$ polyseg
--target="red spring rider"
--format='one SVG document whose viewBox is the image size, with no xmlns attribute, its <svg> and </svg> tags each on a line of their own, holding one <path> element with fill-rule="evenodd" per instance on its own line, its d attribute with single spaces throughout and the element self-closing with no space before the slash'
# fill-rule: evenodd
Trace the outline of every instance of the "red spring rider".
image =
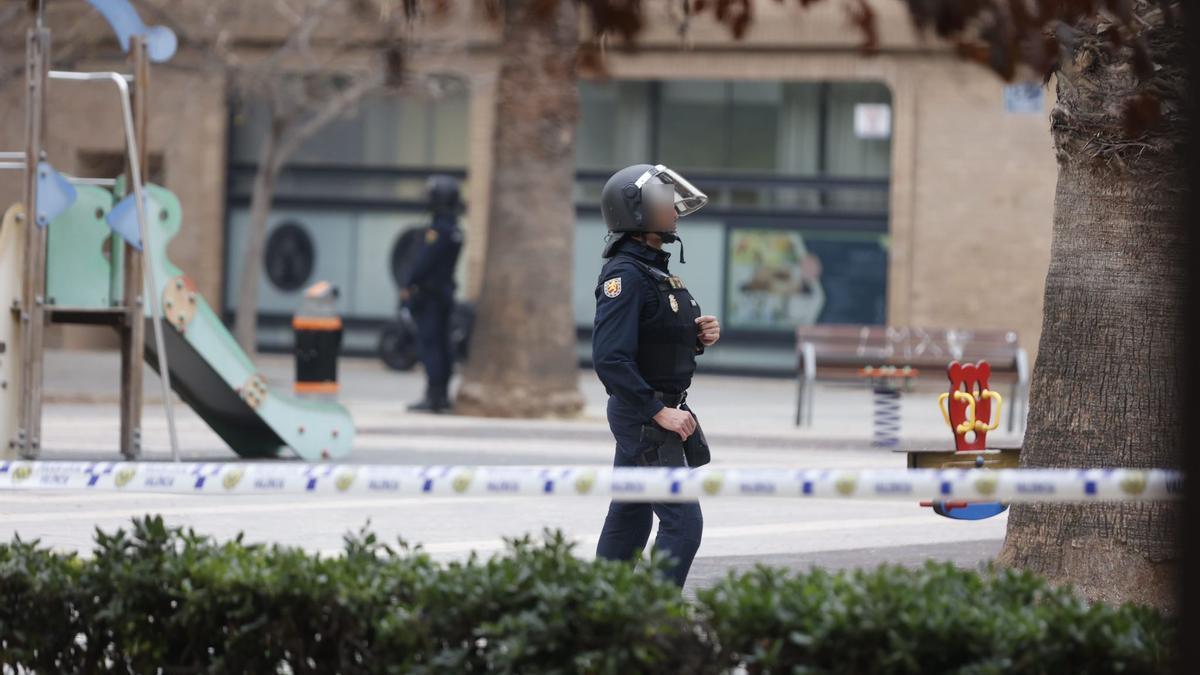
<svg viewBox="0 0 1200 675">
<path fill-rule="evenodd" d="M 986 451 L 986 437 L 988 432 L 998 428 L 1003 400 L 999 393 L 989 389 L 988 380 L 992 370 L 986 361 L 964 364 L 954 361 L 948 367 L 949 391 L 940 395 L 938 401 L 943 417 L 954 433 L 956 453 L 966 455 L 975 454 L 974 465 L 981 468 L 984 463 L 984 454 L 978 454 Z M 930 506 L 940 515 L 957 519 L 976 520 L 991 517 L 1003 512 L 1008 506 L 1000 502 L 972 503 L 961 501 L 922 502 Z"/>
</svg>

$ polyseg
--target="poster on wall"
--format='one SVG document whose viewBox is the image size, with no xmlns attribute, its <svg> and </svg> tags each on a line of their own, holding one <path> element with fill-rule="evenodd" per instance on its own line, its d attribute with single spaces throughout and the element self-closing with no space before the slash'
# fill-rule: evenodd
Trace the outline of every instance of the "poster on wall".
<svg viewBox="0 0 1200 675">
<path fill-rule="evenodd" d="M 762 330 L 791 330 L 798 326 L 826 323 L 882 324 L 885 320 L 887 265 L 886 236 L 877 234 L 746 228 L 734 228 L 729 231 L 729 270 L 726 280 L 726 321 L 731 329 Z"/>
<path fill-rule="evenodd" d="M 891 138 L 891 108 L 889 104 L 875 103 L 857 103 L 853 109 L 854 130 L 856 138 L 866 140 L 879 140 Z"/>
</svg>

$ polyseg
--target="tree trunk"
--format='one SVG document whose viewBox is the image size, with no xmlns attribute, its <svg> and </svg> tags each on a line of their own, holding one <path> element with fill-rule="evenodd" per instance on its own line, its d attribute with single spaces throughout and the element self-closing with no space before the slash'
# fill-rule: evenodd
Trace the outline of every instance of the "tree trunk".
<svg viewBox="0 0 1200 675">
<path fill-rule="evenodd" d="M 271 131 L 267 134 L 259 154 L 258 164 L 253 185 L 250 214 L 242 260 L 238 299 L 235 316 L 235 338 L 246 354 L 255 354 L 257 350 L 258 281 L 261 271 L 267 221 L 272 203 L 279 163 L 277 150 L 280 136 L 278 125 L 272 125 Z"/>
<path fill-rule="evenodd" d="M 1179 467 L 1184 422 L 1178 407 L 1183 386 L 1178 371 L 1183 349 L 1182 314 L 1187 265 L 1180 207 L 1185 182 L 1178 141 L 1186 128 L 1180 31 L 1164 27 L 1160 15 L 1140 2 L 1137 9 L 1151 26 L 1144 32 L 1154 60 L 1164 67 L 1139 85 L 1127 54 L 1106 52 L 1095 21 L 1077 27 L 1083 32 L 1057 77 L 1058 102 L 1051 118 L 1059 164 L 1051 260 L 1046 285 L 1043 329 L 1032 384 L 1030 417 L 1020 464 L 1027 467 Z M 1089 599 L 1144 602 L 1168 608 L 1174 599 L 1179 508 L 1169 503 L 1127 503 L 1112 505 L 1014 505 L 999 563 L 1035 571 L 1058 583 L 1071 583 Z M 1162 105 L 1162 120 L 1148 131 L 1128 128 L 1124 111 L 1133 94 L 1154 90 Z"/>
<path fill-rule="evenodd" d="M 496 130 L 493 140 L 494 156 L 484 276 L 469 359 L 457 400 L 460 412 L 493 416 L 556 416 L 577 414 L 582 406 L 577 373 L 576 337 L 571 300 L 574 215 L 574 135 L 579 111 L 575 63 L 578 44 L 578 12 L 576 3 L 533 0 L 508 0 L 504 5 L 502 61 L 496 91 Z"/>
</svg>

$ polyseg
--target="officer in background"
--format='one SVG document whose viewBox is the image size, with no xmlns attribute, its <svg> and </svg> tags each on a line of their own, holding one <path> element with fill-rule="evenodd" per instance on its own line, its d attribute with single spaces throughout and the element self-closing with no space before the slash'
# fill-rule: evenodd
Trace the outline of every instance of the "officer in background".
<svg viewBox="0 0 1200 675">
<path fill-rule="evenodd" d="M 607 259 L 598 281 L 593 339 L 593 364 L 609 395 L 607 417 L 616 442 L 615 467 L 654 466 L 667 467 L 700 466 L 708 461 L 708 448 L 695 416 L 685 403 L 698 355 L 719 340 L 720 328 L 716 317 L 704 315 L 680 278 L 668 272 L 669 253 L 662 251 L 663 244 L 678 241 L 677 219 L 701 208 L 708 198 L 677 173 L 664 166 L 643 164 L 626 167 L 612 176 L 603 188 L 600 205 L 610 234 L 602 255 Z M 699 503 L 611 503 L 597 547 L 598 558 L 628 560 L 646 547 L 654 513 L 660 520 L 654 548 L 674 558 L 670 576 L 681 588 L 700 544 L 703 524 Z"/>
<path fill-rule="evenodd" d="M 426 373 L 427 385 L 424 399 L 407 407 L 411 411 L 442 413 L 451 409 L 448 388 L 453 361 L 450 338 L 450 317 L 453 309 L 456 284 L 453 276 L 464 239 L 458 221 L 462 208 L 458 182 L 450 176 L 437 175 L 430 178 L 427 185 L 428 201 L 432 219 L 405 279 L 401 295 L 417 326 L 419 355 Z"/>
</svg>

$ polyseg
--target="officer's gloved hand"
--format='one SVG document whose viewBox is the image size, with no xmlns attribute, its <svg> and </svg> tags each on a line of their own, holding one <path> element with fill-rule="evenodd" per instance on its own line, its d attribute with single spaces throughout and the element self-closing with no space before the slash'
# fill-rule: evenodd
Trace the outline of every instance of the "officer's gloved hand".
<svg viewBox="0 0 1200 675">
<path fill-rule="evenodd" d="M 652 418 L 661 427 L 678 435 L 681 440 L 686 440 L 696 430 L 696 422 L 694 417 L 688 412 L 674 408 L 665 407 Z"/>
</svg>

